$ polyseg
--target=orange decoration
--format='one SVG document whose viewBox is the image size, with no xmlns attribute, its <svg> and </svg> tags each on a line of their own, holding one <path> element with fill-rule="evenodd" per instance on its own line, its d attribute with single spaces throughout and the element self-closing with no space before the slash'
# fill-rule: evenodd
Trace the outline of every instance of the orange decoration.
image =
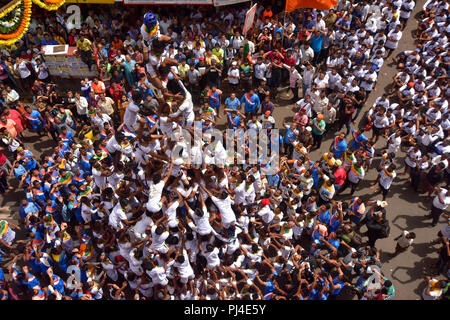
<svg viewBox="0 0 450 320">
<path fill-rule="evenodd" d="M 285 11 L 290 12 L 298 8 L 314 8 L 322 10 L 327 10 L 332 8 L 338 4 L 338 1 L 334 0 L 286 0 L 286 2 Z"/>
</svg>

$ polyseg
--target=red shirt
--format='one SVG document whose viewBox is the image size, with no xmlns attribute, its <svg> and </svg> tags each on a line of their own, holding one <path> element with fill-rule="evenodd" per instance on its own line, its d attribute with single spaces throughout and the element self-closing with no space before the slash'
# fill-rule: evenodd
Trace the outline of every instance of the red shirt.
<svg viewBox="0 0 450 320">
<path fill-rule="evenodd" d="M 123 92 L 122 91 L 122 86 L 118 85 L 115 87 L 111 86 L 109 90 L 112 97 L 116 102 L 120 100 L 121 97 Z"/>
<path fill-rule="evenodd" d="M 274 60 L 276 57 L 280 59 L 280 61 L 283 61 L 284 59 L 283 55 L 277 52 L 273 51 L 269 51 L 268 53 L 268 57 L 269 56 L 271 61 L 275 61 Z"/>
<path fill-rule="evenodd" d="M 335 184 L 341 185 L 345 182 L 347 175 L 347 173 L 344 167 L 340 166 L 334 173 L 335 180 Z"/>
<path fill-rule="evenodd" d="M 16 124 L 19 128 L 19 133 L 23 131 L 24 127 L 23 129 L 22 119 L 20 114 L 17 110 L 11 109 L 9 109 L 9 114 L 8 118 L 12 119 Z"/>
<path fill-rule="evenodd" d="M 5 155 L 1 152 L 0 153 L 0 166 L 4 164 L 5 163 L 7 159 Z"/>
<path fill-rule="evenodd" d="M 284 59 L 284 63 L 290 67 L 294 65 L 296 65 L 296 61 L 295 57 L 291 56 L 292 57 L 288 58 L 287 57 Z"/>
</svg>

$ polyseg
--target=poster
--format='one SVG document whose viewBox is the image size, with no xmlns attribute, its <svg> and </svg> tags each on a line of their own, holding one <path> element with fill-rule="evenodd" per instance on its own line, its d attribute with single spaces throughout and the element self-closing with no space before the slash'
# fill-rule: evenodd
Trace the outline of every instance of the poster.
<svg viewBox="0 0 450 320">
<path fill-rule="evenodd" d="M 91 78 L 97 76 L 98 72 L 94 64 L 92 68 L 93 70 L 89 72 L 87 65 L 83 62 L 79 56 L 73 55 L 74 47 L 67 46 L 68 50 L 63 53 L 53 53 L 53 48 L 59 46 L 44 46 L 42 50 L 43 56 L 46 64 L 49 70 L 50 75 L 52 76 L 64 78 L 83 78 L 87 77 Z"/>
<path fill-rule="evenodd" d="M 187 5 L 211 5 L 213 4 L 213 0 L 123 0 L 124 5 L 141 4 L 147 4 L 151 5 L 151 4 L 172 5 L 182 5 L 180 4 Z"/>
<path fill-rule="evenodd" d="M 245 36 L 252 26 L 255 18 L 257 4 L 255 4 L 247 11 L 243 29 L 243 32 L 244 36 Z"/>
<path fill-rule="evenodd" d="M 231 5 L 233 4 L 247 2 L 251 0 L 214 0 L 214 6 L 220 6 Z"/>
</svg>

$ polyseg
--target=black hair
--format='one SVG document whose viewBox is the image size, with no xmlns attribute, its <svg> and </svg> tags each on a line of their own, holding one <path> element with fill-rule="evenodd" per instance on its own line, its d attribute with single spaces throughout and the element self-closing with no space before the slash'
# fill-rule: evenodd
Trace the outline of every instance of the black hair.
<svg viewBox="0 0 450 320">
<path fill-rule="evenodd" d="M 120 204 L 122 208 L 126 207 L 129 203 L 128 199 L 124 198 L 121 198 L 119 201 Z"/>
<path fill-rule="evenodd" d="M 158 235 L 160 235 L 164 232 L 164 228 L 161 226 L 157 226 L 156 230 L 155 228 L 155 233 Z"/>
<path fill-rule="evenodd" d="M 195 210 L 195 214 L 200 217 L 203 217 L 204 215 L 204 213 L 202 209 L 200 208 L 196 208 Z"/>
<path fill-rule="evenodd" d="M 155 173 L 153 176 L 153 183 L 156 184 L 160 182 L 161 180 L 161 174 L 159 173 Z"/>
</svg>

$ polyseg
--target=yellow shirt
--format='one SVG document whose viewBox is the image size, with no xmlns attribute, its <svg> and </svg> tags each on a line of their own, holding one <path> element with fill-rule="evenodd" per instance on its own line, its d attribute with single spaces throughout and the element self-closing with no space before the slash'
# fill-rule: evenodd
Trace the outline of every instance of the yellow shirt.
<svg viewBox="0 0 450 320">
<path fill-rule="evenodd" d="M 77 40 L 76 44 L 77 48 L 81 50 L 81 51 L 85 51 L 90 50 L 91 44 L 91 42 L 87 39 L 85 38 L 83 41 L 79 40 Z"/>
<path fill-rule="evenodd" d="M 183 79 L 186 76 L 187 72 L 190 68 L 188 64 L 185 64 L 184 66 L 182 64 L 178 65 L 179 76 L 180 75 Z"/>
<path fill-rule="evenodd" d="M 217 57 L 220 63 L 222 64 L 224 56 L 224 52 L 222 48 L 219 48 L 217 51 L 214 47 L 214 49 L 212 49 L 212 54 Z"/>
</svg>

